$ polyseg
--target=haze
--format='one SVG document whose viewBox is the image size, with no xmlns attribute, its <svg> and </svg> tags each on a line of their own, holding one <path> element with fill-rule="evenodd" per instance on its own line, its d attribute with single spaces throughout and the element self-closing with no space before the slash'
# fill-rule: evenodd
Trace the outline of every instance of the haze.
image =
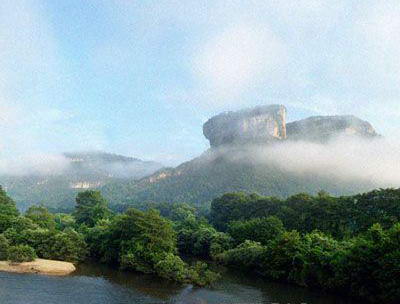
<svg viewBox="0 0 400 304">
<path fill-rule="evenodd" d="M 209 147 L 201 131 L 202 123 L 211 116 L 222 111 L 263 104 L 285 104 L 292 120 L 317 115 L 352 114 L 369 121 L 385 137 L 377 142 L 335 141 L 326 146 L 304 143 L 288 143 L 260 154 L 289 170 L 298 171 L 330 172 L 344 177 L 363 176 L 376 180 L 381 185 L 399 184 L 400 147 L 397 135 L 400 124 L 400 3 L 396 1 L 320 1 L 310 0 L 285 2 L 279 1 L 83 1 L 73 0 L 62 3 L 48 0 L 1 0 L 0 8 L 0 174 L 51 174 L 64 171 L 68 164 L 61 154 L 67 151 L 84 151 L 101 150 L 174 165 L 197 156 Z"/>
</svg>

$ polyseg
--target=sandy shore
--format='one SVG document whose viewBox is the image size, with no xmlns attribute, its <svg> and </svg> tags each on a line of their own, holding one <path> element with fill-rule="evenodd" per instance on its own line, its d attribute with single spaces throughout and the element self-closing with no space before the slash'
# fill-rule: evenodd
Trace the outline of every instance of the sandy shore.
<svg viewBox="0 0 400 304">
<path fill-rule="evenodd" d="M 59 275 L 57 276 L 67 275 L 75 271 L 76 269 L 72 263 L 60 261 L 40 259 L 35 260 L 31 262 L 18 263 L 16 264 L 8 261 L 0 261 L 0 271 L 12 272 L 19 273 L 33 273 L 51 275 Z"/>
</svg>

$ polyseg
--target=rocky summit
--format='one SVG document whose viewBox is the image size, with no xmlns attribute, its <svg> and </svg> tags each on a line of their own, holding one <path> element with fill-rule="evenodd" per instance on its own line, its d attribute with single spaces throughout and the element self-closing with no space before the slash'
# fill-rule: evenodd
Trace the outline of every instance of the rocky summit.
<svg viewBox="0 0 400 304">
<path fill-rule="evenodd" d="M 370 123 L 351 115 L 335 116 L 316 116 L 286 124 L 286 108 L 282 105 L 267 105 L 239 111 L 222 113 L 211 118 L 203 125 L 203 133 L 210 142 L 212 148 L 229 145 L 258 144 L 266 144 L 278 141 L 287 140 L 299 140 L 315 142 L 325 142 L 336 136 L 342 135 L 355 136 L 366 138 L 376 137 L 378 135 Z"/>
<path fill-rule="evenodd" d="M 286 108 L 281 105 L 269 105 L 267 106 L 261 106 L 236 112 L 226 112 L 213 117 L 206 122 L 203 126 L 203 134 L 210 142 L 211 147 L 215 147 L 227 145 L 233 145 L 249 143 L 255 143 L 262 144 L 277 140 L 286 139 Z"/>
<path fill-rule="evenodd" d="M 366 138 L 370 138 L 379 136 L 370 123 L 351 115 L 346 115 L 342 116 L 317 116 L 286 124 L 288 139 L 295 140 L 301 140 L 315 142 L 324 142 L 338 135 L 355 136 Z"/>
</svg>

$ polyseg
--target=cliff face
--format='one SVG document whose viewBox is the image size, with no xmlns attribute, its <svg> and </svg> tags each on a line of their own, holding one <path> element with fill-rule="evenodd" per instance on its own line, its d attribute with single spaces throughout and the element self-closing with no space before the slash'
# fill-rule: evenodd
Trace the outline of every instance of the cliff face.
<svg viewBox="0 0 400 304">
<path fill-rule="evenodd" d="M 262 106 L 251 109 L 234 112 L 226 112 L 213 117 L 206 122 L 203 126 L 203 134 L 210 142 L 211 147 L 216 147 L 226 145 L 233 145 L 251 143 L 267 143 L 276 140 L 286 139 L 286 108 L 281 105 L 271 105 L 269 106 Z"/>
<path fill-rule="evenodd" d="M 302 120 L 293 122 L 287 124 L 287 133 L 288 139 L 295 140 L 300 140 L 316 142 L 324 142 L 335 136 L 343 134 L 351 136 L 357 136 L 367 138 L 377 137 L 378 135 L 370 123 L 362 120 L 354 116 L 315 116 Z"/>
<path fill-rule="evenodd" d="M 287 139 L 288 140 L 299 140 L 323 143 L 336 136 L 344 134 L 344 135 L 355 136 L 366 138 L 370 138 L 378 136 L 371 124 L 354 116 L 316 116 L 286 124 L 286 108 L 281 105 L 271 105 L 258 107 L 235 112 L 226 112 L 213 117 L 206 122 L 203 126 L 203 133 L 210 142 L 211 148 L 230 145 L 261 144 L 266 144 Z"/>
</svg>

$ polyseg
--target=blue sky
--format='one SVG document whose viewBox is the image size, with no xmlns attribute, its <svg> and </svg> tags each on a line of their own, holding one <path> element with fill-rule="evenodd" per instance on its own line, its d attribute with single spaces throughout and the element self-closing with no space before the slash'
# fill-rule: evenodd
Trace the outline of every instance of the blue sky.
<svg viewBox="0 0 400 304">
<path fill-rule="evenodd" d="M 48 155 L 77 150 L 100 150 L 156 160 L 173 165 L 198 155 L 209 146 L 202 134 L 202 125 L 209 117 L 222 111 L 263 104 L 280 103 L 288 107 L 289 121 L 314 115 L 339 114 L 353 114 L 371 122 L 379 132 L 389 137 L 397 136 L 400 121 L 400 1 L 307 0 L 289 1 L 216 1 L 73 0 L 65 1 L 43 0 L 1 0 L 0 6 L 0 157 L 18 159 L 27 155 Z"/>
</svg>

